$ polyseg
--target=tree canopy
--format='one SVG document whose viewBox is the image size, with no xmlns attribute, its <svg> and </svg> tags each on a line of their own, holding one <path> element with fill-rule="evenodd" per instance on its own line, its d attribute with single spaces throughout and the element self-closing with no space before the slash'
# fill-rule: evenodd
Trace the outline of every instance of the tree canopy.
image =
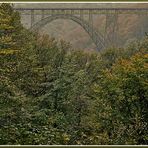
<svg viewBox="0 0 148 148">
<path fill-rule="evenodd" d="M 46 35 L 35 34 L 24 28 L 21 23 L 19 13 L 13 10 L 13 6 L 5 3 L 0 5 L 0 94 L 0 145 L 16 144 L 27 145 L 38 145 L 42 144 L 47 145 L 90 145 L 122 144 L 135 145 L 148 144 L 148 93 L 148 38 L 146 37 L 141 41 L 131 43 L 127 48 L 111 48 L 105 49 L 101 52 L 87 51 L 73 49 L 70 44 L 64 41 L 59 41 Z"/>
</svg>

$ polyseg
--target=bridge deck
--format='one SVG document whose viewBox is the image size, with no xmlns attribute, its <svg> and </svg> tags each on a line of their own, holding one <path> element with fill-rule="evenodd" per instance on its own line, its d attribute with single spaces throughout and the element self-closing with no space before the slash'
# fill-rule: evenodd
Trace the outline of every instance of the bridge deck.
<svg viewBox="0 0 148 148">
<path fill-rule="evenodd" d="M 53 13 L 60 14 L 63 12 L 66 12 L 68 14 L 72 12 L 74 13 L 72 14 L 79 14 L 80 11 L 83 11 L 83 14 L 87 14 L 91 12 L 91 14 L 108 14 L 112 13 L 123 14 L 148 14 L 148 8 L 15 8 L 15 10 L 20 11 L 23 13 L 26 11 L 32 11 L 36 12 L 35 15 L 39 15 L 42 13 L 38 11 L 44 11 L 45 14 L 50 14 L 52 10 L 52 15 Z"/>
</svg>

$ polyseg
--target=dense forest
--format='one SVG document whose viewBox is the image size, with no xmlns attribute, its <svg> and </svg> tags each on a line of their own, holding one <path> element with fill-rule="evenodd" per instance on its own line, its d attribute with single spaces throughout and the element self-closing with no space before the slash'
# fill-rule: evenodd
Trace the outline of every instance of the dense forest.
<svg viewBox="0 0 148 148">
<path fill-rule="evenodd" d="M 31 32 L 22 26 L 19 13 L 14 11 L 10 4 L 4 3 L 0 5 L 0 145 L 16 144 L 29 145 L 37 145 L 42 144 L 47 145 L 97 145 L 132 144 L 143 145 L 148 144 L 148 55 L 148 37 L 146 36 L 142 39 L 131 43 L 125 48 L 121 48 L 111 47 L 100 52 L 80 50 L 73 49 L 70 44 L 62 40 L 59 41 L 46 35 L 42 35 Z"/>
</svg>

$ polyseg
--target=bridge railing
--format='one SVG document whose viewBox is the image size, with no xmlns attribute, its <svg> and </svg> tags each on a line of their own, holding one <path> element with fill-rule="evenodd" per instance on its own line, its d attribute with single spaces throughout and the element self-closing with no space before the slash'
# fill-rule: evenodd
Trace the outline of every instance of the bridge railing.
<svg viewBox="0 0 148 148">
<path fill-rule="evenodd" d="M 59 14 L 80 14 L 80 12 L 84 12 L 82 13 L 88 15 L 90 12 L 95 15 L 96 14 L 116 14 L 114 13 L 121 14 L 147 14 L 148 16 L 148 8 L 14 8 L 15 10 L 20 11 L 23 16 L 23 14 L 25 15 L 30 14 L 32 10 L 34 11 L 34 15 L 42 15 L 42 12 L 44 12 L 44 15 Z"/>
</svg>

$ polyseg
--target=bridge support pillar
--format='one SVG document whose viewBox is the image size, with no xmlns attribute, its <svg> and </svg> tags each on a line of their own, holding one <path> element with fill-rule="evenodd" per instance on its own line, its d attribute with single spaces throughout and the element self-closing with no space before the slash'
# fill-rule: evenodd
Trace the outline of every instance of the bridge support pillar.
<svg viewBox="0 0 148 148">
<path fill-rule="evenodd" d="M 45 16 L 44 11 L 43 9 L 42 11 L 41 14 L 42 12 L 41 19 L 44 19 L 44 14 Z"/>
<path fill-rule="evenodd" d="M 85 19 L 83 17 L 83 10 L 80 10 L 80 16 L 81 20 Z"/>
<path fill-rule="evenodd" d="M 74 10 L 71 10 L 71 15 L 74 15 Z"/>
<path fill-rule="evenodd" d="M 31 10 L 31 28 L 33 25 L 35 20 L 34 15 L 34 10 Z"/>
<path fill-rule="evenodd" d="M 105 37 L 107 44 L 106 46 L 116 46 L 118 43 L 117 38 L 118 40 L 118 35 L 117 37 L 118 33 L 118 14 L 114 13 L 110 14 L 106 14 L 106 20 L 105 33 Z"/>
<path fill-rule="evenodd" d="M 93 15 L 91 10 L 89 10 L 89 24 L 91 29 L 91 33 L 93 37 Z"/>
<path fill-rule="evenodd" d="M 138 16 L 141 23 L 139 29 L 137 30 L 138 34 L 137 33 L 137 38 L 141 38 L 140 39 L 144 37 L 148 32 L 148 26 L 147 28 L 148 24 L 148 14 L 139 14 Z"/>
<path fill-rule="evenodd" d="M 144 28 L 146 33 L 148 33 L 148 11 L 146 15 L 145 14 L 144 23 Z"/>
</svg>

